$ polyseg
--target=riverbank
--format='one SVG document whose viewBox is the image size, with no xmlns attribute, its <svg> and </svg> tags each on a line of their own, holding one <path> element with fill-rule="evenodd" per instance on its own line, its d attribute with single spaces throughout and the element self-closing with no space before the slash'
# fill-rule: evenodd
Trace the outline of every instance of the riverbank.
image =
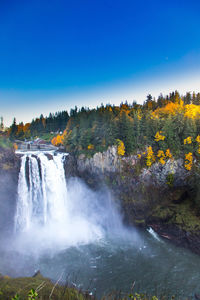
<svg viewBox="0 0 200 300">
<path fill-rule="evenodd" d="M 74 299 L 79 300 L 91 300 L 95 297 L 90 296 L 88 292 L 79 290 L 71 286 L 66 282 L 61 285 L 57 282 L 53 282 L 49 279 L 44 277 L 38 272 L 35 276 L 31 277 L 24 277 L 12 278 L 8 276 L 4 276 L 0 274 L 0 300 L 12 300 L 10 299 L 19 300 L 33 299 L 44 300 L 50 299 L 55 300 L 62 300 L 66 299 L 70 300 Z"/>
<path fill-rule="evenodd" d="M 23 277 L 13 278 L 8 276 L 4 276 L 0 274 L 0 300 L 26 300 L 28 299 L 37 300 L 97 300 L 96 296 L 87 291 L 80 290 L 70 285 L 66 282 L 58 282 L 60 281 L 52 282 L 49 278 L 43 277 L 39 272 L 32 277 Z M 169 296 L 165 295 L 157 296 L 150 296 L 146 294 L 140 294 L 134 291 L 134 281 L 128 293 L 124 293 L 120 291 L 113 291 L 106 295 L 105 295 L 100 299 L 105 300 L 113 300 L 111 299 L 126 300 L 130 299 L 139 300 L 164 300 L 175 299 L 180 300 L 179 296 Z M 198 295 L 195 293 L 195 299 L 198 299 Z M 186 300 L 188 300 L 192 298 L 184 298 Z"/>
<path fill-rule="evenodd" d="M 123 165 L 117 157 L 116 164 L 112 162 L 113 171 L 109 172 L 108 164 L 102 161 L 101 166 L 104 172 L 94 175 L 96 168 L 92 165 L 94 172 L 82 173 L 84 180 L 94 189 L 101 187 L 101 192 L 95 193 L 89 189 L 77 179 L 73 180 L 75 184 L 72 189 L 73 179 L 69 180 L 68 190 L 66 190 L 64 167 L 68 170 L 66 176 L 71 177 L 74 171 L 74 176 L 81 175 L 78 171 L 78 161 L 73 161 L 73 157 L 56 153 L 52 156 L 47 153 L 38 153 L 39 157 L 35 153 L 29 157 L 29 170 L 25 166 L 25 159 L 23 159 L 19 178 L 24 182 L 20 186 L 23 195 L 24 187 L 31 195 L 22 199 L 30 199 L 33 194 L 28 186 L 28 182 L 36 183 L 32 174 L 45 174 L 35 187 L 36 191 L 41 191 L 40 184 L 45 177 L 48 188 L 52 187 L 49 195 L 55 192 L 51 200 L 56 199 L 57 186 L 63 192 L 62 194 L 74 203 L 74 191 L 78 191 L 82 188 L 86 190 L 77 199 L 69 224 L 58 226 L 59 233 L 64 227 L 64 235 L 57 242 L 64 251 L 55 251 L 53 258 L 48 246 L 41 251 L 42 242 L 47 232 L 41 239 L 37 239 L 40 234 L 36 231 L 29 232 L 30 242 L 26 243 L 27 239 L 22 239 L 23 243 L 18 245 L 18 250 L 14 254 L 13 249 L 17 243 L 10 246 L 10 256 L 6 250 L 5 260 L 3 253 L 1 271 L 12 276 L 29 275 L 33 273 L 36 268 L 40 269 L 45 276 L 52 278 L 56 281 L 58 274 L 62 273 L 64 268 L 68 274 L 78 273 L 81 286 L 87 289 L 88 283 L 94 278 L 94 291 L 98 292 L 99 299 L 105 293 L 109 293 L 111 289 L 120 289 L 128 292 L 133 281 L 135 281 L 135 291 L 147 291 L 154 294 L 154 286 L 159 285 L 160 291 L 165 287 L 173 293 L 178 289 L 183 296 L 191 295 L 198 290 L 198 281 L 199 257 L 184 249 L 176 247 L 159 239 L 152 231 L 128 229 L 121 224 L 121 219 L 115 211 L 109 210 L 109 206 L 105 206 L 104 198 L 111 200 L 110 193 L 104 193 L 108 185 L 113 195 L 111 203 L 119 198 L 121 202 L 121 211 L 124 217 L 124 223 L 144 227 L 150 226 L 159 231 L 158 224 L 181 224 L 182 229 L 196 231 L 197 220 L 190 217 L 194 215 L 194 207 L 192 207 L 193 193 L 185 186 L 181 185 L 177 175 L 181 168 L 174 166 L 174 185 L 169 187 L 167 183 L 165 189 L 162 183 L 167 169 L 158 171 L 158 166 L 153 170 L 148 170 L 158 175 L 162 172 L 162 176 L 155 177 L 153 182 L 150 172 L 140 173 L 133 173 L 133 168 L 127 169 L 127 162 L 123 159 Z M 91 239 L 91 243 L 87 241 L 80 247 L 70 247 L 74 244 L 65 243 L 63 237 L 74 235 L 75 227 L 81 234 L 81 239 L 83 232 L 78 218 L 78 226 L 74 226 L 73 220 L 76 216 L 84 217 L 84 223 L 91 219 L 88 233 L 92 229 L 93 224 L 103 224 L 99 228 L 103 238 L 102 243 L 95 237 Z M 99 194 L 98 205 L 88 213 L 88 208 L 97 198 Z M 48 237 L 52 240 L 53 249 L 56 244 L 57 231 Z M 166 239 L 170 239 L 168 227 L 166 232 L 159 232 Z M 40 261 L 34 261 L 34 256 L 42 253 L 46 254 L 40 256 Z M 55 178 L 60 179 L 62 177 L 64 182 L 57 184 Z M 58 207 L 54 206 L 52 213 L 58 212 Z M 17 218 L 24 220 L 22 212 Z M 18 273 L 13 274 L 12 266 L 14 270 L 18 268 Z M 29 269 L 29 273 L 24 273 L 25 269 Z M 109 230 L 104 230 L 107 223 Z M 117 230 L 112 230 L 115 223 Z M 103 219 L 106 214 L 109 219 Z M 103 233 L 110 233 L 109 237 Z M 63 207 L 60 211 L 66 211 Z M 93 222 L 97 218 L 98 223 Z M 32 256 L 29 250 L 33 250 Z M 24 258 L 25 253 L 29 256 Z M 68 227 L 69 232 L 65 234 Z M 112 219 L 112 215 L 117 218 Z M 104 237 L 109 238 L 104 241 Z M 54 172 L 49 173 L 50 169 Z M 67 219 L 64 215 L 63 220 Z"/>
</svg>

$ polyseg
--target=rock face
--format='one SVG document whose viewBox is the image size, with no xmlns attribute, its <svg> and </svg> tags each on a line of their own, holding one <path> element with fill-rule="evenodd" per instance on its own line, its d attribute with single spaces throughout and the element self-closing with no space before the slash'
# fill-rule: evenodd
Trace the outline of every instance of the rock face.
<svg viewBox="0 0 200 300">
<path fill-rule="evenodd" d="M 152 184 L 156 186 L 165 187 L 166 189 L 166 183 L 170 174 L 173 178 L 173 186 L 182 186 L 185 184 L 188 174 L 183 165 L 183 159 L 173 160 L 168 160 L 164 166 L 159 163 L 155 163 L 149 168 L 142 168 L 139 177 L 136 173 L 135 167 L 139 161 L 136 155 L 131 155 L 133 156 L 119 158 L 117 154 L 117 146 L 113 146 L 108 148 L 108 150 L 102 153 L 96 153 L 93 157 L 89 158 L 85 157 L 86 156 L 81 154 L 77 160 L 77 168 L 79 175 L 86 172 L 93 176 L 97 176 L 103 179 L 109 174 L 113 174 L 117 175 L 120 173 L 127 176 L 134 178 L 146 185 Z"/>
<path fill-rule="evenodd" d="M 200 255 L 200 231 L 189 231 L 183 230 L 178 226 L 175 224 L 169 224 L 165 223 L 163 224 L 153 224 L 151 227 L 162 237 L 172 242 L 178 246 L 184 247 L 199 255 Z"/>
<path fill-rule="evenodd" d="M 174 160 L 168 160 L 164 166 L 159 163 L 155 163 L 149 169 L 141 165 L 139 159 L 135 156 L 119 158 L 117 154 L 117 149 L 113 146 L 103 153 L 97 153 L 91 158 L 87 158 L 82 154 L 76 161 L 77 174 L 86 181 L 87 184 L 94 188 L 98 188 L 101 184 L 106 184 L 115 196 L 120 200 L 125 223 L 129 224 L 133 224 L 145 227 L 151 226 L 158 233 L 164 238 L 168 239 L 179 245 L 189 248 L 196 253 L 200 254 L 200 225 L 199 209 L 194 204 L 194 197 L 193 192 L 188 182 L 189 172 L 185 170 L 182 159 Z"/>
<path fill-rule="evenodd" d="M 112 146 L 114 147 L 109 147 L 107 151 L 102 153 L 98 153 L 94 154 L 94 156 L 90 158 L 85 157 L 85 155 L 80 155 L 78 159 L 76 159 L 76 175 L 77 175 L 83 179 L 89 186 L 93 188 L 97 188 L 104 184 L 106 180 L 110 177 L 114 176 L 119 173 L 121 164 L 120 165 L 120 160 L 118 156 L 117 155 L 117 151 L 116 147 Z"/>
<path fill-rule="evenodd" d="M 2 237 L 3 233 L 6 234 L 13 228 L 13 224 L 17 193 L 18 175 L 19 174 L 20 162 L 19 158 L 17 157 L 12 149 L 6 149 L 0 148 L 0 237 Z"/>
<path fill-rule="evenodd" d="M 117 149 L 113 146 L 103 153 L 96 153 L 92 158 L 88 158 L 82 155 L 77 159 L 71 155 L 66 156 L 64 164 L 66 177 L 75 176 L 81 177 L 90 187 L 95 188 L 102 187 L 102 185 L 108 186 L 116 198 L 120 200 L 125 223 L 146 227 L 150 226 L 164 238 L 172 241 L 177 244 L 188 248 L 196 253 L 200 254 L 200 221 L 199 206 L 196 205 L 194 199 L 196 196 L 188 183 L 188 177 L 189 173 L 185 170 L 181 159 L 172 161 L 168 160 L 164 166 L 158 163 L 153 164 L 151 168 L 144 168 L 140 163 L 139 159 L 135 156 L 119 158 L 117 154 Z M 9 234 L 13 227 L 14 215 L 16 204 L 18 177 L 20 166 L 20 157 L 15 155 L 12 149 L 1 149 L 0 150 L 0 236 Z M 53 159 L 50 155 L 47 159 Z"/>
<path fill-rule="evenodd" d="M 184 165 L 183 161 L 182 159 L 174 160 L 170 160 L 170 159 L 165 163 L 167 164 L 163 165 L 159 163 L 154 163 L 151 167 L 150 169 L 143 169 L 142 173 L 140 177 L 140 180 L 146 183 L 151 182 L 156 185 L 159 185 L 161 188 L 166 185 L 166 183 L 168 180 L 169 175 L 173 176 L 173 186 L 181 186 L 185 185 L 186 179 L 187 181 L 188 174 L 186 170 L 183 165 Z"/>
<path fill-rule="evenodd" d="M 109 147 L 107 151 L 102 153 L 95 153 L 93 157 L 91 158 L 87 158 L 83 155 L 80 155 L 78 160 L 77 163 L 78 170 L 83 173 L 86 169 L 87 170 L 94 174 L 101 176 L 105 173 L 108 172 L 115 172 L 119 170 L 120 166 L 120 162 L 119 158 L 117 154 L 117 149 L 114 145 L 113 147 Z"/>
</svg>

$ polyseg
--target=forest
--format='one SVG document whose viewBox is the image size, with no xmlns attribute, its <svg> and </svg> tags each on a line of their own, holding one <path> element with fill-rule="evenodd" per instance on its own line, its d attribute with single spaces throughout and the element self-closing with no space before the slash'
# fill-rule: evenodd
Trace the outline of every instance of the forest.
<svg viewBox="0 0 200 300">
<path fill-rule="evenodd" d="M 119 106 L 107 104 L 93 109 L 83 107 L 78 110 L 78 108 L 71 109 L 70 113 L 64 111 L 51 114 L 47 117 L 41 116 L 26 124 L 20 123 L 17 126 L 15 118 L 8 131 L 8 135 L 11 140 L 29 140 L 39 136 L 50 140 L 55 146 L 64 145 L 66 151 L 75 153 L 77 155 L 83 153 L 90 156 L 97 152 L 105 151 L 109 146 L 118 145 L 118 154 L 122 156 L 125 155 L 137 154 L 139 158 L 145 157 L 146 165 L 150 166 L 154 161 L 158 160 L 161 164 L 165 164 L 166 159 L 176 157 L 185 157 L 185 168 L 190 170 L 194 160 L 199 158 L 200 154 L 200 93 L 195 94 L 187 93 L 183 97 L 176 91 L 166 96 L 161 95 L 156 99 L 149 94 L 143 104 L 138 104 L 134 101 L 131 105 L 126 101 Z"/>
</svg>

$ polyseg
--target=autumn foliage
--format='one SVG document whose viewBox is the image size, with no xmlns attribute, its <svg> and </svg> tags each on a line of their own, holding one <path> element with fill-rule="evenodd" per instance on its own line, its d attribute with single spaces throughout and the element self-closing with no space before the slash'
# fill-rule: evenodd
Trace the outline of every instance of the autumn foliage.
<svg viewBox="0 0 200 300">
<path fill-rule="evenodd" d="M 165 118 L 171 115 L 172 116 L 178 114 L 176 113 L 180 113 L 184 112 L 184 108 L 182 103 L 180 104 L 171 102 L 170 101 L 167 105 L 161 108 L 157 108 L 153 113 L 152 111 L 152 116 L 154 117 L 161 118 Z"/>
<path fill-rule="evenodd" d="M 159 142 L 157 141 L 162 141 L 166 138 L 164 137 L 166 136 L 162 135 L 162 131 L 158 131 L 155 136 L 155 141 Z"/>
<path fill-rule="evenodd" d="M 154 161 L 155 163 L 155 158 L 153 150 L 151 146 L 150 146 L 148 147 L 147 148 L 146 163 L 146 164 L 149 168 L 151 166 Z"/>
<path fill-rule="evenodd" d="M 191 170 L 193 161 L 193 156 L 191 152 L 190 152 L 186 154 L 185 155 L 185 167 L 189 172 Z"/>
<path fill-rule="evenodd" d="M 159 157 L 159 161 L 163 166 L 165 163 L 165 154 L 163 150 L 159 150 L 157 154 L 158 159 Z"/>
<path fill-rule="evenodd" d="M 125 147 L 123 141 L 122 142 L 119 138 L 117 141 L 118 142 L 117 151 L 117 152 L 119 156 L 124 156 L 125 152 Z"/>
<path fill-rule="evenodd" d="M 89 149 L 87 150 L 93 150 L 94 149 L 94 145 L 90 144 L 89 144 L 87 148 Z"/>
<path fill-rule="evenodd" d="M 169 148 L 168 150 L 167 148 L 166 152 L 165 157 L 166 155 L 166 158 L 172 159 L 173 157 Z"/>
<path fill-rule="evenodd" d="M 17 150 L 18 148 L 17 144 L 15 143 L 13 143 L 13 146 L 14 150 Z"/>
<path fill-rule="evenodd" d="M 64 136 L 59 134 L 51 140 L 51 142 L 54 146 L 58 146 L 63 145 L 64 137 Z"/>
<path fill-rule="evenodd" d="M 103 152 L 110 146 L 116 145 L 118 154 L 121 157 L 127 155 L 137 155 L 138 159 L 147 166 L 151 167 L 153 163 L 158 163 L 164 166 L 169 160 L 180 158 L 184 161 L 185 168 L 190 171 L 195 162 L 199 163 L 200 159 L 200 93 L 196 94 L 187 93 L 182 96 L 176 91 L 165 96 L 161 95 L 156 99 L 149 94 L 143 104 L 138 104 L 134 102 L 130 104 L 126 102 L 119 105 L 102 105 L 96 108 L 90 109 L 86 107 L 71 109 L 70 114 L 66 111 L 51 114 L 47 117 L 41 116 L 26 124 L 21 123 L 17 124 L 15 118 L 8 131 L 8 135 L 13 142 L 16 140 L 34 140 L 35 137 L 45 133 L 49 134 L 49 140 L 53 145 L 58 146 L 63 145 L 68 152 L 72 152 L 78 155 L 83 153 L 87 155 L 92 155 L 96 152 Z"/>
</svg>

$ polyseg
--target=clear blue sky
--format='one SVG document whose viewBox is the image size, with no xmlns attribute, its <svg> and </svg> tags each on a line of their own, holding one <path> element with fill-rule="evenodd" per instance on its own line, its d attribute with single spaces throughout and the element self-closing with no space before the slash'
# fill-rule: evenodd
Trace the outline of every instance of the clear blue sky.
<svg viewBox="0 0 200 300">
<path fill-rule="evenodd" d="M 191 91 L 200 91 L 200 1 L 142 0 L 37 0 L 0 0 L 0 115 L 4 116 L 6 123 L 10 124 L 14 116 L 17 117 L 17 121 L 27 121 L 43 113 L 44 115 L 58 110 L 69 109 L 75 106 L 94 106 L 109 102 L 118 104 L 123 100 L 143 102 L 148 93 L 157 96 L 160 92 L 167 93 L 177 88 L 180 92 Z"/>
</svg>

